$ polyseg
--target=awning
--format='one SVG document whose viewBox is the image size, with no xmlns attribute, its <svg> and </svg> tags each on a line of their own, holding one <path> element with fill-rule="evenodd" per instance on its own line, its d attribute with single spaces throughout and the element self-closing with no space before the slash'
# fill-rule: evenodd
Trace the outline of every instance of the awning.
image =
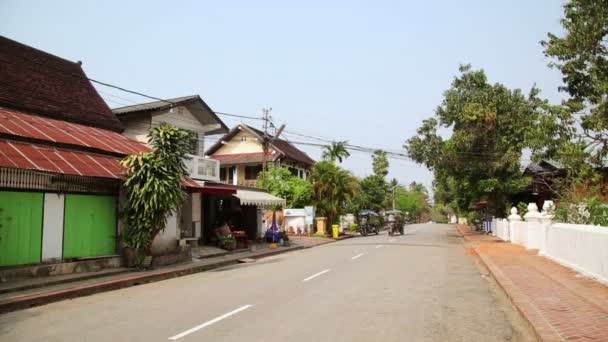
<svg viewBox="0 0 608 342">
<path fill-rule="evenodd" d="M 258 191 L 244 190 L 238 189 L 235 196 L 240 199 L 241 205 L 255 205 L 259 206 L 278 205 L 285 206 L 286 202 L 284 199 L 277 197 L 265 192 Z"/>
<path fill-rule="evenodd" d="M 214 195 L 233 195 L 237 193 L 237 190 L 234 188 L 226 186 L 222 186 L 221 184 L 212 183 L 210 184 L 204 181 L 198 181 L 190 179 L 188 179 L 198 185 L 198 189 L 194 190 L 196 192 L 200 192 L 205 194 Z"/>
</svg>

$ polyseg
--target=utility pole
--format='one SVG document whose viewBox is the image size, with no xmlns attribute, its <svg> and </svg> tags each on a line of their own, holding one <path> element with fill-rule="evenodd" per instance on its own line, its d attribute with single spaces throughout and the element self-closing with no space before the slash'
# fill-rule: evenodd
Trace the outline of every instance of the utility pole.
<svg viewBox="0 0 608 342">
<path fill-rule="evenodd" d="M 263 108 L 263 129 L 262 146 L 263 150 L 262 169 L 263 167 L 262 174 L 263 176 L 262 183 L 265 184 L 266 175 L 267 167 L 267 154 L 269 150 L 269 146 L 270 140 L 268 136 L 268 129 L 270 118 L 269 114 L 272 110 L 272 108 Z"/>
<path fill-rule="evenodd" d="M 395 185 L 392 189 L 392 209 L 394 212 L 395 208 L 395 191 L 396 187 Z"/>
</svg>

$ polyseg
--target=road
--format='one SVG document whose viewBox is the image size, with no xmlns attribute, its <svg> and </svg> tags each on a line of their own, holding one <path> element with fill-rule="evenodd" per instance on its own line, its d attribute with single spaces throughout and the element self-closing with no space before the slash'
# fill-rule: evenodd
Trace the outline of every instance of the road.
<svg viewBox="0 0 608 342">
<path fill-rule="evenodd" d="M 486 272 L 467 251 L 454 227 L 448 225 L 424 224 L 407 226 L 405 235 L 392 237 L 385 235 L 361 237 L 259 260 L 255 263 L 238 265 L 207 272 L 56 303 L 11 313 L 0 316 L 0 341 L 249 341 L 501 341 L 505 340 L 528 341 L 532 339 L 530 333 Z"/>
</svg>

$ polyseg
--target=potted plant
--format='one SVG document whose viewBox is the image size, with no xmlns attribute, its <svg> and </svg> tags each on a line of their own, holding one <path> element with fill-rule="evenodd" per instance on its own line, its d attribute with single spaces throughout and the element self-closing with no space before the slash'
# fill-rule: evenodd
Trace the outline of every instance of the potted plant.
<svg viewBox="0 0 608 342">
<path fill-rule="evenodd" d="M 220 247 L 224 249 L 230 251 L 234 250 L 236 248 L 237 242 L 235 238 L 231 235 L 227 235 L 227 236 L 220 237 Z"/>
<path fill-rule="evenodd" d="M 282 242 L 283 246 L 290 246 L 289 237 L 286 231 L 280 231 L 279 233 L 279 237 Z"/>
</svg>

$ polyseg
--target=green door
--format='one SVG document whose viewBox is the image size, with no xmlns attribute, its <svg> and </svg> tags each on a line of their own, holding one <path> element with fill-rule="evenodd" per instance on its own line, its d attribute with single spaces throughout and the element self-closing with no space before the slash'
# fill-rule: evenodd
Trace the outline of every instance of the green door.
<svg viewBox="0 0 608 342">
<path fill-rule="evenodd" d="M 116 197 L 111 196 L 79 195 L 71 194 L 65 195 L 64 232 L 63 258 L 86 257 L 91 257 L 115 254 L 116 216 Z"/>
<path fill-rule="evenodd" d="M 0 191 L 0 266 L 27 264 L 40 262 L 41 256 L 43 201 L 43 193 Z"/>
</svg>

